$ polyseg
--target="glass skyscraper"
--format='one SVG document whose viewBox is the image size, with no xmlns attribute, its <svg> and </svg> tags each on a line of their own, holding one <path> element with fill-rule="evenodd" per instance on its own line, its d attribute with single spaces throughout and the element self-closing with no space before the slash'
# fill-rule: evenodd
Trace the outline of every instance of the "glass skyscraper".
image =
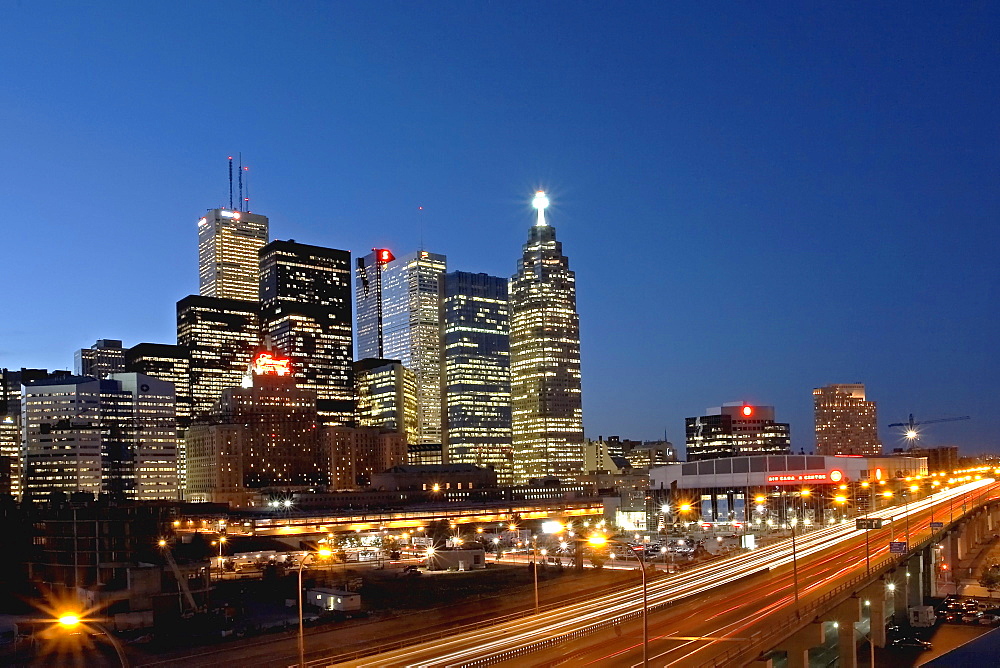
<svg viewBox="0 0 1000 668">
<path fill-rule="evenodd" d="M 359 263 L 356 287 L 358 298 L 358 353 L 363 358 L 386 358 L 398 360 L 415 374 L 417 403 L 417 443 L 441 444 L 441 359 L 439 297 L 438 279 L 446 270 L 446 256 L 423 251 L 418 251 L 403 257 L 394 259 L 383 265 L 379 276 L 381 300 L 371 298 L 373 281 L 370 264 Z M 379 355 L 379 338 L 378 315 L 375 310 L 381 307 L 382 355 Z"/>
<path fill-rule="evenodd" d="M 544 210 L 548 203 L 544 193 L 538 192 L 533 203 L 538 211 L 537 223 L 531 229 L 515 274 L 510 280 L 510 349 L 514 474 L 515 484 L 523 484 L 534 478 L 554 476 L 564 480 L 573 480 L 583 473 L 583 441 L 579 322 L 576 310 L 575 276 L 552 227 L 545 219 Z"/>
<path fill-rule="evenodd" d="M 298 243 L 291 241 L 275 241 L 260 249 L 260 266 L 261 325 L 269 346 L 290 358 L 298 387 L 316 392 L 318 413 L 323 424 L 354 424 L 353 380 L 352 373 L 353 352 L 350 274 L 350 252 Z"/>
<path fill-rule="evenodd" d="M 214 209 L 208 211 L 198 222 L 199 246 L 199 292 L 201 296 L 241 300 L 259 300 L 259 265 L 258 250 L 268 242 L 268 218 L 262 215 L 224 209 Z"/>
<path fill-rule="evenodd" d="M 450 463 L 465 463 L 494 467 L 499 484 L 511 484 L 513 480 L 513 460 L 511 446 L 510 343 L 507 279 L 481 273 L 451 272 L 441 277 L 442 402 L 442 427 L 445 458 Z"/>
</svg>

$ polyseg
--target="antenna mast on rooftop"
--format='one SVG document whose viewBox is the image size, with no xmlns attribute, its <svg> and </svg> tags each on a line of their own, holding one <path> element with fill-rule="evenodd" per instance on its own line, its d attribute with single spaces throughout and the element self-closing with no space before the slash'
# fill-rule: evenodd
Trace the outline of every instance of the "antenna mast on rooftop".
<svg viewBox="0 0 1000 668">
<path fill-rule="evenodd" d="M 239 197 L 241 204 L 241 209 L 242 211 L 243 195 L 243 173 L 242 158 L 242 154 L 240 151 L 239 156 L 239 172 L 238 181 L 239 193 Z"/>
<path fill-rule="evenodd" d="M 229 207 L 231 211 L 233 208 L 233 160 L 232 156 L 228 156 L 229 178 Z"/>
</svg>

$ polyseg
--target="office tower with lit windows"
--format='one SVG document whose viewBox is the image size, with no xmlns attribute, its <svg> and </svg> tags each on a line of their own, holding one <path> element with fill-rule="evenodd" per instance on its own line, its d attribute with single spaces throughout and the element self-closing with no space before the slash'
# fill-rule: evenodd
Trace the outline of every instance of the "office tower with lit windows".
<svg viewBox="0 0 1000 668">
<path fill-rule="evenodd" d="M 122 500 L 169 500 L 178 498 L 176 462 L 176 427 L 172 384 L 142 374 L 120 373 L 101 379 L 85 376 L 68 376 L 32 381 L 24 386 L 22 397 L 24 464 L 24 494 L 35 500 L 46 499 L 51 492 L 103 494 Z"/>
<path fill-rule="evenodd" d="M 397 360 L 367 358 L 354 363 L 355 392 L 357 403 L 357 422 L 359 427 L 373 427 L 403 435 L 405 444 L 415 444 L 417 439 L 417 407 L 415 375 Z"/>
<path fill-rule="evenodd" d="M 191 411 L 190 356 L 186 348 L 180 345 L 152 343 L 141 343 L 125 350 L 125 371 L 139 373 L 174 384 L 177 424 L 180 429 L 186 428 L 190 422 Z"/>
<path fill-rule="evenodd" d="M 842 455 L 877 456 L 881 454 L 882 444 L 878 437 L 876 402 L 866 399 L 865 384 L 832 384 L 813 390 L 816 449 L 817 455 Z"/>
<path fill-rule="evenodd" d="M 211 209 L 198 222 L 199 256 L 199 295 L 225 299 L 255 301 L 259 299 L 259 250 L 268 242 L 268 217 L 261 215 L 225 209 Z"/>
<path fill-rule="evenodd" d="M 384 338 L 384 320 L 383 277 L 386 266 L 395 259 L 389 249 L 373 249 L 368 255 L 357 259 L 355 286 L 355 296 L 357 307 L 357 322 L 356 335 L 358 343 L 358 359 L 380 359 L 385 357 Z"/>
<path fill-rule="evenodd" d="M 0 460 L 4 461 L 0 465 L 6 473 L 8 492 L 16 498 L 21 498 L 23 482 L 22 425 L 21 402 L 22 385 L 40 380 L 55 378 L 63 378 L 73 375 L 67 370 L 50 372 L 44 369 L 28 369 L 22 368 L 17 370 L 2 368 L 0 372 Z"/>
<path fill-rule="evenodd" d="M 687 461 L 694 461 L 746 455 L 789 454 L 791 446 L 789 424 L 775 422 L 774 406 L 752 405 L 740 402 L 725 403 L 721 407 L 707 408 L 705 416 L 685 418 Z"/>
<path fill-rule="evenodd" d="M 537 222 L 531 229 L 515 274 L 509 284 L 510 312 L 510 356 L 512 411 L 512 443 L 515 484 L 524 484 L 535 478 L 554 476 L 569 482 L 582 475 L 584 466 L 580 358 L 579 318 L 576 309 L 575 275 L 556 237 L 555 228 L 547 223 L 544 212 L 549 202 L 544 192 L 538 192 L 533 201 L 537 214 Z"/>
<path fill-rule="evenodd" d="M 100 339 L 90 348 L 78 349 L 74 355 L 74 371 L 76 375 L 104 378 L 113 373 L 120 373 L 125 371 L 125 351 L 120 340 Z"/>
<path fill-rule="evenodd" d="M 393 259 L 377 269 L 381 287 L 381 300 L 363 298 L 358 301 L 359 354 L 362 358 L 381 357 L 398 360 L 415 374 L 418 410 L 416 439 L 418 444 L 441 444 L 441 363 L 439 298 L 438 279 L 446 270 L 446 256 L 419 250 L 406 256 Z M 371 295 L 374 273 L 362 272 L 359 267 L 356 292 L 363 296 L 366 281 Z M 382 355 L 378 355 L 379 339 L 379 303 L 381 307 Z"/>
<path fill-rule="evenodd" d="M 178 345 L 151 343 L 140 343 L 124 351 L 126 371 L 143 374 L 164 381 L 172 383 L 174 387 L 177 431 L 176 435 L 178 488 L 182 493 L 186 486 L 186 460 L 184 430 L 191 424 L 191 380 L 190 355 L 186 348 Z"/>
<path fill-rule="evenodd" d="M 513 481 L 513 460 L 511 446 L 510 343 L 508 284 L 506 279 L 485 274 L 455 271 L 445 274 L 440 279 L 442 370 L 442 429 L 444 456 L 449 463 L 467 463 L 494 469 L 501 484 L 510 485 Z"/>
<path fill-rule="evenodd" d="M 250 386 L 225 389 L 207 421 L 192 426 L 186 433 L 188 465 L 186 499 L 190 501 L 226 503 L 239 507 L 251 506 L 255 496 L 265 491 L 299 491 L 325 489 L 329 481 L 328 463 L 321 453 L 315 391 L 298 387 L 291 361 L 266 351 L 258 354 L 250 365 L 252 370 Z"/>
<path fill-rule="evenodd" d="M 253 356 L 260 346 L 259 302 L 227 299 L 191 295 L 177 302 L 178 344 L 189 352 L 190 370 L 191 420 L 196 421 L 205 417 L 212 409 L 225 389 L 240 386 Z"/>
<path fill-rule="evenodd" d="M 268 347 L 289 358 L 295 366 L 295 377 L 298 387 L 316 392 L 320 421 L 325 424 L 354 424 L 353 354 L 350 252 L 303 244 L 292 241 L 273 241 L 260 250 L 261 327 Z"/>
</svg>

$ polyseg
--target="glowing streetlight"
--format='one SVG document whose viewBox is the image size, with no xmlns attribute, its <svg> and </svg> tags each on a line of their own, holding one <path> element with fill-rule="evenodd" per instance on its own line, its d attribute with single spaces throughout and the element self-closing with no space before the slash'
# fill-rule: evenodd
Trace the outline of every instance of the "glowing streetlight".
<svg viewBox="0 0 1000 668">
<path fill-rule="evenodd" d="M 305 668 L 304 651 L 304 631 L 303 608 L 303 588 L 302 575 L 303 569 L 307 561 L 311 558 L 319 557 L 324 559 L 329 557 L 334 553 L 328 548 L 322 548 L 314 552 L 305 554 L 299 564 L 298 571 L 298 639 L 299 661 L 299 668 Z"/>
<path fill-rule="evenodd" d="M 65 627 L 71 628 L 75 627 L 80 624 L 80 619 L 78 615 L 70 613 L 66 613 L 59 617 L 57 621 L 61 625 Z"/>
<path fill-rule="evenodd" d="M 644 558 L 640 563 L 640 570 L 642 575 L 643 595 L 643 666 L 648 668 L 648 639 L 647 598 L 647 584 Z M 607 538 L 606 536 L 599 534 L 593 534 L 587 540 L 588 544 L 593 547 L 602 547 L 610 543 L 615 543 L 623 546 L 627 549 L 627 553 L 631 554 L 638 560 L 640 559 L 635 553 L 632 547 L 623 542 Z M 612 551 L 609 557 L 613 560 L 616 554 Z"/>
</svg>

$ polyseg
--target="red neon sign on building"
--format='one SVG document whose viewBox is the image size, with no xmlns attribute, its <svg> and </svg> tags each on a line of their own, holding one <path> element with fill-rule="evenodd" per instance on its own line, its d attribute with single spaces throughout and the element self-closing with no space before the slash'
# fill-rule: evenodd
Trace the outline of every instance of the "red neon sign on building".
<svg viewBox="0 0 1000 668">
<path fill-rule="evenodd" d="M 276 356 L 273 352 L 259 352 L 252 362 L 252 370 L 257 375 L 269 375 L 286 376 L 291 375 L 291 369 L 290 360 L 286 357 L 282 357 Z"/>
</svg>

